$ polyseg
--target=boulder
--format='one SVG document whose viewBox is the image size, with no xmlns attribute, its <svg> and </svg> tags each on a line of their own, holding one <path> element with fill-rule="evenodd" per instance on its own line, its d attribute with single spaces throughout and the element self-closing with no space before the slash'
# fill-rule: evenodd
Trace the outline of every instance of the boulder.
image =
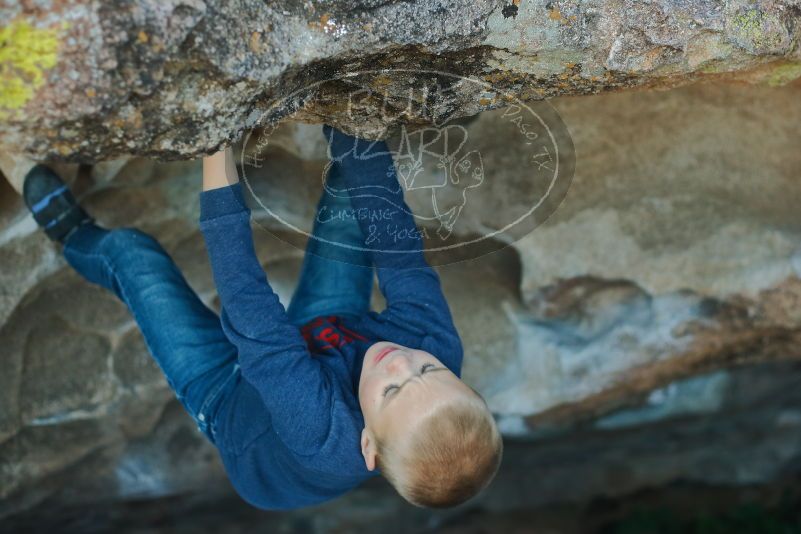
<svg viewBox="0 0 801 534">
<path fill-rule="evenodd" d="M 205 302 L 218 305 L 202 240 L 197 230 L 200 156 L 234 143 L 253 209 L 256 249 L 282 302 L 290 300 L 328 159 L 320 122 L 369 138 L 385 138 L 398 155 L 409 203 L 419 218 L 465 345 L 464 379 L 485 396 L 507 439 L 507 456 L 497 481 L 476 504 L 492 513 L 609 498 L 681 482 L 712 486 L 749 487 L 799 475 L 801 438 L 801 187 L 798 125 L 801 121 L 801 7 L 797 0 L 655 2 L 617 1 L 328 0 L 323 2 L 200 1 L 0 2 L 0 164 L 8 180 L 0 180 L 0 518 L 10 527 L 61 525 L 55 509 L 91 510 L 168 497 L 233 502 L 218 456 L 175 400 L 127 310 L 111 295 L 79 278 L 35 225 L 14 190 L 33 158 L 51 163 L 98 221 L 107 227 L 136 226 L 158 238 Z M 442 525 L 447 516 L 409 511 L 383 482 L 375 481 L 342 499 L 307 512 L 271 516 L 277 528 L 316 530 Z M 423 164 L 402 147 L 436 128 L 470 140 L 473 152 Z M 532 130 L 521 117 L 547 119 Z M 536 172 L 557 167 L 550 182 Z M 531 198 L 548 198 L 537 212 Z"/>
<path fill-rule="evenodd" d="M 801 8 L 796 0 L 653 2 L 626 0 L 508 0 L 417 0 L 413 1 L 351 0 L 265 2 L 254 0 L 235 2 L 188 0 L 113 0 L 105 2 L 0 3 L 0 64 L 0 143 L 13 153 L 25 153 L 35 158 L 89 163 L 130 155 L 172 159 L 194 158 L 230 143 L 255 126 L 272 124 L 302 107 L 297 118 L 314 123 L 326 122 L 379 137 L 399 124 L 431 124 L 505 106 L 515 99 L 526 101 L 564 95 L 584 95 L 634 87 L 667 88 L 703 78 L 725 78 L 779 85 L 801 76 L 801 59 L 798 48 Z M 345 96 L 357 84 L 364 96 L 356 113 Z"/>
<path fill-rule="evenodd" d="M 480 502 L 485 509 L 500 511 L 622 495 L 679 481 L 728 486 L 764 484 L 798 473 L 798 448 L 801 443 L 801 342 L 801 283 L 798 252 L 801 238 L 798 132 L 801 110 L 798 81 L 782 87 L 703 84 L 662 92 L 634 92 L 554 99 L 552 103 L 571 133 L 577 156 L 575 174 L 563 202 L 545 223 L 512 243 L 489 239 L 483 254 L 447 251 L 437 266 L 466 348 L 464 378 L 486 397 L 507 439 L 508 455 L 498 480 Z M 57 247 L 42 237 L 9 186 L 3 184 L 0 196 L 0 361 L 0 516 L 44 519 L 55 504 L 95 510 L 103 503 L 192 495 L 212 499 L 231 492 L 215 452 L 174 399 L 126 309 L 108 293 L 85 282 L 65 265 Z M 93 166 L 58 165 L 88 209 L 106 226 L 137 226 L 159 238 L 206 303 L 217 302 L 197 224 L 200 164 L 196 161 L 162 163 L 135 157 Z M 320 126 L 289 122 L 276 129 L 258 167 L 248 167 L 257 251 L 283 302 L 289 301 L 302 256 L 302 231 L 310 228 L 326 155 Z M 455 235 L 466 236 L 498 227 L 500 207 L 513 211 L 527 196 L 531 183 L 510 147 L 519 142 L 503 133 L 505 108 L 483 113 L 462 125 L 485 156 L 488 190 L 477 189 L 452 229 Z M 368 520 L 390 524 L 407 508 L 378 481 L 344 499 L 310 512 L 317 524 L 350 525 L 375 498 L 382 504 Z M 426 199 L 412 190 L 407 197 L 416 211 L 427 210 Z M 279 516 L 290 524 L 310 520 L 302 514 Z M 416 526 L 431 523 L 428 514 L 409 516 Z"/>
</svg>

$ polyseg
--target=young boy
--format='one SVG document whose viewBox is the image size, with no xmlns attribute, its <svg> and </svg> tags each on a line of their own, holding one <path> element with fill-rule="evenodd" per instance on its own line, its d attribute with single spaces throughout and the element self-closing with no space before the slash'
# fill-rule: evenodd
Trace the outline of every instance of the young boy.
<svg viewBox="0 0 801 534">
<path fill-rule="evenodd" d="M 248 211 L 229 150 L 204 159 L 200 221 L 221 303 L 220 318 L 201 302 L 157 241 L 134 229 L 103 230 L 81 209 L 61 180 L 45 166 L 35 166 L 27 175 L 22 193 L 35 218 L 51 238 L 64 243 L 64 257 L 83 277 L 116 293 L 132 311 L 150 351 L 178 397 L 203 433 L 216 445 L 233 486 L 247 502 L 264 509 L 287 509 L 319 503 L 339 496 L 375 474 L 377 467 L 407 501 L 419 506 L 446 507 L 462 503 L 485 487 L 497 471 L 502 451 L 501 437 L 483 399 L 459 379 L 463 351 L 436 273 L 423 259 L 422 240 L 404 199 L 387 145 L 358 139 L 326 126 L 332 160 L 304 260 L 299 285 L 286 312 L 278 301 L 255 254 Z M 374 265 L 388 307 L 381 313 L 369 311 Z"/>
</svg>

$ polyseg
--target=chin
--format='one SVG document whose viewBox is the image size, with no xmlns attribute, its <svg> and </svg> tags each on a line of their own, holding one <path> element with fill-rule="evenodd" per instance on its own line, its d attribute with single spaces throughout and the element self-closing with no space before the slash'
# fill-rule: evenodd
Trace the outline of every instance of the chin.
<svg viewBox="0 0 801 534">
<path fill-rule="evenodd" d="M 385 341 L 379 341 L 370 346 L 365 353 L 364 359 L 370 358 L 369 362 L 371 367 L 373 366 L 372 358 L 376 355 L 375 354 L 387 346 L 393 346 L 402 347 L 399 345 L 391 342 Z"/>
</svg>

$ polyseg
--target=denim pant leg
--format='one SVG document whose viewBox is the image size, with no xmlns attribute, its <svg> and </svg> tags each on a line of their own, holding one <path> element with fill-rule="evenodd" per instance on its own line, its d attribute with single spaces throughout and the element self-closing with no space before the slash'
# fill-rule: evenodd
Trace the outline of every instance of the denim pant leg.
<svg viewBox="0 0 801 534">
<path fill-rule="evenodd" d="M 373 284 L 373 269 L 369 252 L 361 249 L 365 247 L 365 239 L 358 221 L 353 216 L 343 217 L 338 216 L 352 209 L 349 196 L 333 194 L 324 188 L 316 210 L 312 234 L 307 243 L 299 281 L 287 311 L 292 324 L 301 325 L 316 317 L 327 315 L 341 315 L 357 317 L 368 311 Z M 336 165 L 328 175 L 326 182 L 335 187 L 340 179 Z M 357 248 L 347 248 L 349 245 Z"/>
<path fill-rule="evenodd" d="M 64 255 L 69 264 L 83 277 L 112 291 L 128 306 L 142 333 L 149 351 L 164 373 L 171 388 L 204 433 L 213 441 L 209 425 L 224 387 L 235 382 L 233 378 L 238 371 L 236 349 L 225 336 L 218 316 L 201 302 L 195 292 L 191 289 L 175 264 L 154 238 L 134 229 L 105 230 L 93 224 L 81 225 L 69 238 L 64 247 Z"/>
</svg>

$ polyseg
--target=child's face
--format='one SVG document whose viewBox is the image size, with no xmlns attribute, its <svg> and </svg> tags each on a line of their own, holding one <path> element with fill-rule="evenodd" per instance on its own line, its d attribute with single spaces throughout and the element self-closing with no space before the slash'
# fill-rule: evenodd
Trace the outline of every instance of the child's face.
<svg viewBox="0 0 801 534">
<path fill-rule="evenodd" d="M 369 348 L 364 358 L 359 387 L 359 398 L 366 426 L 362 441 L 362 448 L 368 468 L 372 469 L 370 456 L 374 453 L 375 435 L 381 436 L 384 440 L 401 439 L 425 413 L 443 403 L 451 402 L 455 396 L 473 396 L 472 390 L 430 353 L 387 342 L 378 342 Z"/>
</svg>

